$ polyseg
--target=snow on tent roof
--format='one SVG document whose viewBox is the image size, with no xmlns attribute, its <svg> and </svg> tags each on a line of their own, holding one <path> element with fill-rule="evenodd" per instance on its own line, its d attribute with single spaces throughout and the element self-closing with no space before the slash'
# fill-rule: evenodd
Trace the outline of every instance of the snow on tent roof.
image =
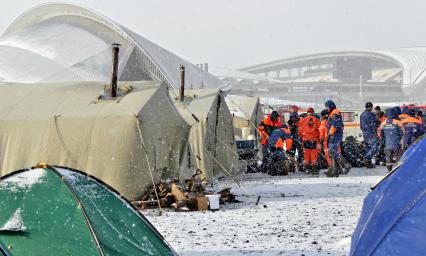
<svg viewBox="0 0 426 256">
<path fill-rule="evenodd" d="M 131 90 L 125 95 L 113 100 L 97 100 L 104 90 L 104 83 L 94 82 L 39 84 L 35 87 L 21 84 L 4 84 L 0 86 L 0 118 L 2 132 L 0 138 L 0 174 L 4 175 L 13 170 L 25 168 L 41 161 L 57 165 L 63 165 L 78 169 L 83 169 L 112 186 L 129 199 L 137 199 L 152 182 L 145 154 L 146 150 L 151 166 L 155 182 L 159 182 L 163 176 L 180 168 L 181 150 L 186 144 L 186 135 L 190 128 L 173 106 L 165 85 L 153 81 L 147 82 L 119 83 L 119 88 L 127 88 Z"/>
<path fill-rule="evenodd" d="M 83 173 L 71 169 L 48 166 L 43 166 L 36 168 L 16 171 L 0 179 L 0 226 L 4 223 L 19 210 L 21 218 L 26 226 L 25 232 L 10 232 L 0 231 L 0 245 L 4 244 L 3 249 L 7 254 L 16 255 L 28 255 L 28 251 L 33 255 L 118 255 L 172 255 L 176 254 L 154 227 L 146 219 L 115 191 L 102 182 Z M 35 172 L 43 172 L 45 182 L 33 184 L 30 189 L 16 190 L 7 181 L 18 175 L 23 179 L 27 178 L 32 180 Z"/>
<path fill-rule="evenodd" d="M 177 87 L 179 83 L 179 65 L 184 63 L 186 70 L 186 82 L 189 88 L 221 88 L 225 91 L 229 89 L 226 84 L 212 75 L 198 68 L 194 65 L 102 15 L 91 10 L 70 4 L 52 3 L 41 5 L 33 8 L 23 14 L 14 21 L 0 38 L 0 77 L 6 81 L 32 83 L 49 82 L 88 81 L 109 81 L 111 66 L 111 43 L 121 43 L 119 66 L 119 81 L 132 81 L 149 80 L 164 81 L 169 87 Z"/>
<path fill-rule="evenodd" d="M 390 175 L 383 179 L 365 199 L 361 215 L 355 231 L 352 237 L 352 241 L 350 255 L 360 255 L 364 256 L 373 255 L 423 255 L 426 250 L 426 243 L 423 241 L 426 236 L 426 219 L 425 217 L 426 205 L 426 139 L 423 138 L 407 150 L 401 160 L 400 166 Z"/>
</svg>

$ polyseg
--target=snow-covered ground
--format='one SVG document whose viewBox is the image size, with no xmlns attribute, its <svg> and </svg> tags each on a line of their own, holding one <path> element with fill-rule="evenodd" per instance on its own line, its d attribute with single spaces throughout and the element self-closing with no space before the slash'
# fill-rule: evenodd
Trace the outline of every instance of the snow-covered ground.
<svg viewBox="0 0 426 256">
<path fill-rule="evenodd" d="M 213 212 L 184 212 L 165 211 L 160 217 L 157 210 L 148 210 L 143 212 L 177 252 L 182 255 L 292 255 L 347 255 L 350 247 L 350 237 L 358 220 L 364 198 L 370 190 L 370 186 L 374 184 L 384 176 L 386 172 L 385 168 L 380 167 L 375 169 L 352 169 L 349 175 L 333 178 L 327 178 L 322 173 L 320 177 L 312 177 L 302 174 L 288 176 L 276 177 L 260 174 L 248 174 L 238 177 L 241 181 L 241 188 L 234 184 L 231 179 L 219 180 L 218 189 L 231 186 L 241 203 L 222 205 L 220 210 Z M 261 196 L 259 204 L 255 205 L 258 196 Z"/>
</svg>

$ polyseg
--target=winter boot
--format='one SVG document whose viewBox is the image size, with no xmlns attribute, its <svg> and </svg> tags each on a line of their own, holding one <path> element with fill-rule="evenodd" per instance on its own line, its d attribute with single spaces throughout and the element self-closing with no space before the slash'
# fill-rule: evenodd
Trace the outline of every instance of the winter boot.
<svg viewBox="0 0 426 256">
<path fill-rule="evenodd" d="M 352 167 L 349 163 L 345 163 L 347 164 L 344 164 L 344 169 L 342 173 L 343 174 L 345 175 L 349 173 Z"/>
<path fill-rule="evenodd" d="M 327 177 L 334 177 L 336 172 L 336 166 L 337 166 L 335 161 L 336 160 L 332 159 L 332 163 L 327 174 Z"/>
<path fill-rule="evenodd" d="M 371 162 L 371 159 L 365 158 L 364 161 L 364 165 L 365 167 L 371 169 L 369 168 L 374 168 L 374 166 Z"/>
<path fill-rule="evenodd" d="M 333 175 L 333 171 L 332 167 L 329 167 L 327 171 L 326 173 L 325 171 L 325 175 L 328 177 L 332 177 Z"/>
<path fill-rule="evenodd" d="M 312 168 L 312 175 L 314 176 L 318 176 L 319 174 L 319 173 L 317 165 L 313 165 Z"/>
<path fill-rule="evenodd" d="M 339 158 L 338 160 L 334 160 L 334 168 L 333 177 L 339 177 L 340 173 L 342 173 L 342 166 L 341 161 Z"/>
<path fill-rule="evenodd" d="M 311 166 L 307 164 L 306 165 L 305 163 L 304 168 L 306 174 L 310 174 L 311 172 Z"/>
<path fill-rule="evenodd" d="M 389 173 L 391 171 L 393 166 L 391 164 L 387 164 L 386 166 L 388 170 Z"/>
<path fill-rule="evenodd" d="M 305 169 L 304 164 L 298 163 L 298 170 L 301 172 L 305 172 Z"/>
</svg>

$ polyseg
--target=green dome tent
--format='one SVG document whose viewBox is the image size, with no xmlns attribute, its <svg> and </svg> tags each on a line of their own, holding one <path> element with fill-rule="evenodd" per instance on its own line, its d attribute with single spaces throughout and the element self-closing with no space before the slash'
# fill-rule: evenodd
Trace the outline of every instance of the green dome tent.
<svg viewBox="0 0 426 256">
<path fill-rule="evenodd" d="M 0 178 L 0 233 L 0 255 L 112 255 L 132 255 L 172 255 L 176 254 L 152 225 L 112 188 L 97 179 L 75 170 L 61 167 L 41 166 L 17 171 Z"/>
</svg>

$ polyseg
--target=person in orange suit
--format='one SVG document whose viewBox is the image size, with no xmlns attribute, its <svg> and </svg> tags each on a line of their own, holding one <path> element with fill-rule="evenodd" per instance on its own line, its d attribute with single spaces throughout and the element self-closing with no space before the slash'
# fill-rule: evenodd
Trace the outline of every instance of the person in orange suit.
<svg viewBox="0 0 426 256">
<path fill-rule="evenodd" d="M 299 125 L 300 129 L 299 132 L 299 136 L 301 139 L 301 143 L 303 148 L 304 160 L 305 169 L 307 173 L 312 172 L 312 174 L 318 174 L 317 162 L 320 145 L 320 134 L 319 130 L 321 123 L 319 119 L 315 115 L 313 108 L 307 108 L 307 116 L 301 119 Z"/>
<path fill-rule="evenodd" d="M 422 121 L 415 117 L 415 110 L 410 110 L 409 117 L 401 121 L 401 123 L 403 130 L 404 135 L 402 140 L 403 144 L 403 151 L 407 150 L 410 145 L 412 144 L 423 135 L 426 131 L 426 129 L 422 122 Z"/>
<path fill-rule="evenodd" d="M 266 172 L 266 163 L 269 156 L 268 149 L 268 145 L 267 147 L 269 137 L 274 130 L 282 126 L 280 119 L 279 121 L 279 115 L 277 111 L 272 111 L 270 115 L 264 118 L 258 128 L 258 131 L 261 136 L 261 140 L 262 150 L 263 159 L 261 169 L 262 172 Z"/>
<path fill-rule="evenodd" d="M 290 153 L 291 148 L 293 142 L 291 132 L 286 125 L 283 125 L 279 128 L 274 130 L 271 134 L 268 140 L 268 149 L 269 155 L 267 161 L 267 173 L 273 175 L 282 174 L 286 175 L 289 173 L 285 169 L 285 161 Z"/>
<path fill-rule="evenodd" d="M 376 116 L 379 121 L 378 123 L 379 123 L 377 127 L 378 151 L 375 164 L 379 166 L 381 162 L 384 166 L 385 164 L 385 157 L 384 146 L 383 142 L 380 138 L 380 124 L 384 122 L 386 119 L 385 113 L 381 110 L 380 106 L 376 106 L 375 108 L 375 112 Z"/>
<path fill-rule="evenodd" d="M 320 116 L 321 114 L 321 121 L 319 129 L 319 135 L 320 143 L 324 152 L 324 156 L 326 160 L 328 166 L 330 169 L 332 162 L 330 156 L 329 157 L 327 138 L 327 128 L 328 110 L 326 109 L 322 111 L 321 110 Z"/>
<path fill-rule="evenodd" d="M 343 138 L 344 125 L 342 116 L 340 110 L 336 106 L 334 102 L 330 100 L 327 100 L 324 105 L 328 109 L 329 113 L 327 121 L 327 137 L 329 153 L 332 163 L 331 169 L 326 176 L 331 177 L 339 177 L 339 175 L 342 171 L 342 167 L 343 167 L 341 154 L 339 151 Z"/>
</svg>

